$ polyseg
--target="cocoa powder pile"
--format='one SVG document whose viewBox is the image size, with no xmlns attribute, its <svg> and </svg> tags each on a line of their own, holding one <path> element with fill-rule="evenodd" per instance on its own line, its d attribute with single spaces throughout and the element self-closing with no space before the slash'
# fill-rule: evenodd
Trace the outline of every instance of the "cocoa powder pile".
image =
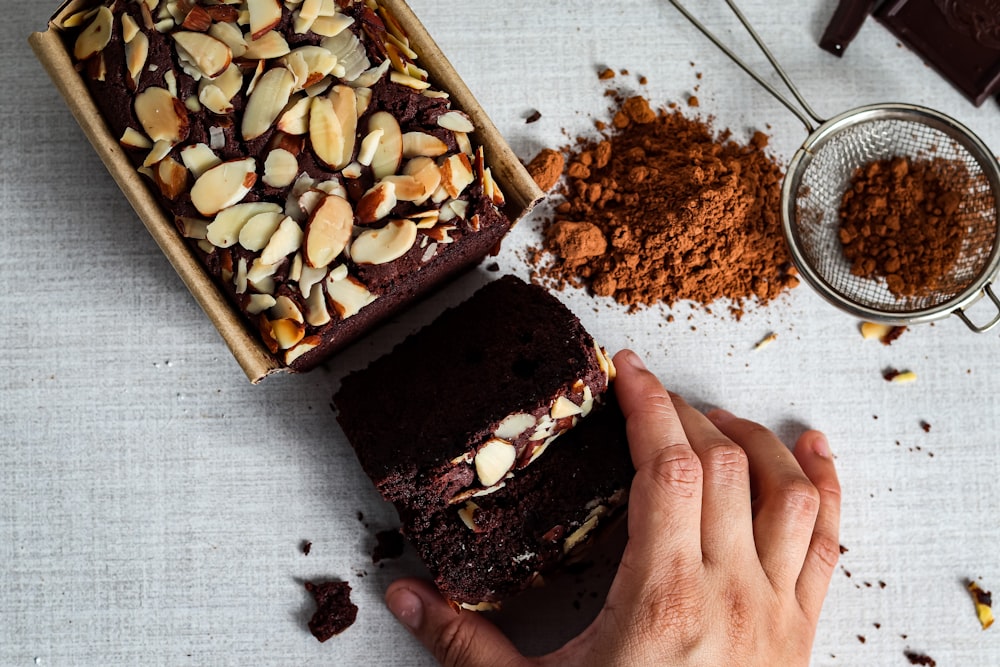
<svg viewBox="0 0 1000 667">
<path fill-rule="evenodd" d="M 964 163 L 940 158 L 911 160 L 900 158 L 873 162 L 858 170 L 852 177 L 851 186 L 842 198 L 839 233 L 845 256 L 852 264 L 851 274 L 866 278 L 884 278 L 889 291 L 897 297 L 922 296 L 934 291 L 951 270 L 960 256 L 967 229 L 955 219 L 964 193 L 972 189 L 972 179 Z"/>
<path fill-rule="evenodd" d="M 745 145 L 732 140 L 728 131 L 717 136 L 706 121 L 688 118 L 675 111 L 654 111 L 645 98 L 636 96 L 620 100 L 610 128 L 597 123 L 603 134 L 599 140 L 578 139 L 576 145 L 566 150 L 566 182 L 558 190 L 566 199 L 556 207 L 554 218 L 544 225 L 544 252 L 535 253 L 535 281 L 560 289 L 566 286 L 589 287 L 593 293 L 635 307 L 688 300 L 704 306 L 728 298 L 731 312 L 739 318 L 748 299 L 766 303 L 798 283 L 781 230 L 779 207 L 782 170 L 765 151 L 769 139 L 760 131 Z"/>
</svg>

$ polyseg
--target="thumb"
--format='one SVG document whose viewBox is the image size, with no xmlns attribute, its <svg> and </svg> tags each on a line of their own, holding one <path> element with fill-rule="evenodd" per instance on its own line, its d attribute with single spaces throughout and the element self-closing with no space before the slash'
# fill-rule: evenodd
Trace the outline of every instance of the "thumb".
<svg viewBox="0 0 1000 667">
<path fill-rule="evenodd" d="M 386 591 L 385 600 L 390 611 L 435 657 L 445 667 L 517 667 L 529 663 L 498 628 L 478 613 L 466 610 L 455 611 L 429 582 L 408 578 L 394 581 Z"/>
</svg>

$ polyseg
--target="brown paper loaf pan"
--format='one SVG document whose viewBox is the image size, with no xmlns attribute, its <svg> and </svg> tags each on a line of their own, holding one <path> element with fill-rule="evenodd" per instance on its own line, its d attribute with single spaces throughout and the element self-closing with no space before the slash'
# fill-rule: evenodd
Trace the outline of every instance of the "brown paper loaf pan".
<svg viewBox="0 0 1000 667">
<path fill-rule="evenodd" d="M 261 342 L 203 268 L 177 230 L 169 214 L 161 208 L 142 176 L 136 171 L 105 124 L 82 78 L 75 68 L 60 33 L 65 18 L 101 3 L 97 0 L 70 0 L 61 6 L 50 20 L 47 31 L 30 34 L 29 43 L 95 150 L 146 227 L 192 294 L 216 327 L 238 363 L 252 383 L 257 383 L 271 373 L 288 370 Z M 421 65 L 439 88 L 450 93 L 454 106 L 468 114 L 476 126 L 475 139 L 482 145 L 495 179 L 506 196 L 505 212 L 517 223 L 544 196 L 471 92 L 410 8 L 401 0 L 382 0 L 408 34 L 413 49 L 419 54 Z"/>
</svg>

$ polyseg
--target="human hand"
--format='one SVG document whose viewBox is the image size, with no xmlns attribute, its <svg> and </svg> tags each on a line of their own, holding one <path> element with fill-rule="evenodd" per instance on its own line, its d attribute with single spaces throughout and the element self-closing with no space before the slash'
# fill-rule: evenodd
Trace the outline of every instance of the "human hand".
<svg viewBox="0 0 1000 667">
<path fill-rule="evenodd" d="M 665 390 L 631 350 L 616 354 L 616 392 L 626 419 L 632 459 L 637 471 L 630 493 L 628 520 L 629 540 L 603 609 L 587 630 L 555 652 L 538 658 L 525 658 L 487 618 L 474 612 L 455 613 L 429 583 L 413 579 L 396 580 L 386 592 L 387 606 L 445 667 L 602 667 L 755 665 L 791 667 L 808 664 L 819 615 L 839 553 L 840 487 L 825 436 L 814 430 L 801 435 L 792 453 L 766 428 L 717 409 L 704 415 Z"/>
</svg>

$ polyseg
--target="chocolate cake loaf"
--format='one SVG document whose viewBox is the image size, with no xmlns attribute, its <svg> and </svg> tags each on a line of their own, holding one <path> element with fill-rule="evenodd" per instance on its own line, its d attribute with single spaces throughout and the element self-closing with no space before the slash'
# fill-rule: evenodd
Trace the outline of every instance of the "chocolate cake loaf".
<svg viewBox="0 0 1000 667">
<path fill-rule="evenodd" d="M 112 0 L 71 16 L 63 24 L 68 48 L 110 129 L 208 271 L 278 360 L 294 370 L 307 370 L 440 282 L 475 264 L 496 247 L 512 223 L 502 211 L 504 198 L 471 135 L 476 129 L 467 114 L 452 106 L 447 92 L 435 89 L 400 25 L 384 5 L 375 0 Z"/>
<path fill-rule="evenodd" d="M 607 396 L 614 369 L 608 357 L 566 307 L 544 289 L 508 275 L 483 287 L 465 302 L 448 311 L 363 370 L 347 375 L 334 398 L 339 420 L 364 469 L 387 500 L 395 503 L 406 536 L 412 541 L 443 592 L 453 602 L 474 608 L 491 604 L 527 587 L 536 577 L 556 566 L 605 514 L 624 504 L 632 472 L 621 412 Z"/>
<path fill-rule="evenodd" d="M 555 439 L 588 414 L 606 390 L 614 371 L 607 357 L 577 319 L 560 301 L 540 287 L 529 285 L 514 276 L 506 276 L 483 287 L 468 300 L 445 313 L 364 370 L 347 376 L 334 399 L 339 420 L 363 467 L 385 498 L 413 509 L 432 509 L 456 504 L 497 489 L 543 454 Z M 384 409 L 383 417 L 373 418 L 372 408 L 376 404 Z"/>
</svg>

